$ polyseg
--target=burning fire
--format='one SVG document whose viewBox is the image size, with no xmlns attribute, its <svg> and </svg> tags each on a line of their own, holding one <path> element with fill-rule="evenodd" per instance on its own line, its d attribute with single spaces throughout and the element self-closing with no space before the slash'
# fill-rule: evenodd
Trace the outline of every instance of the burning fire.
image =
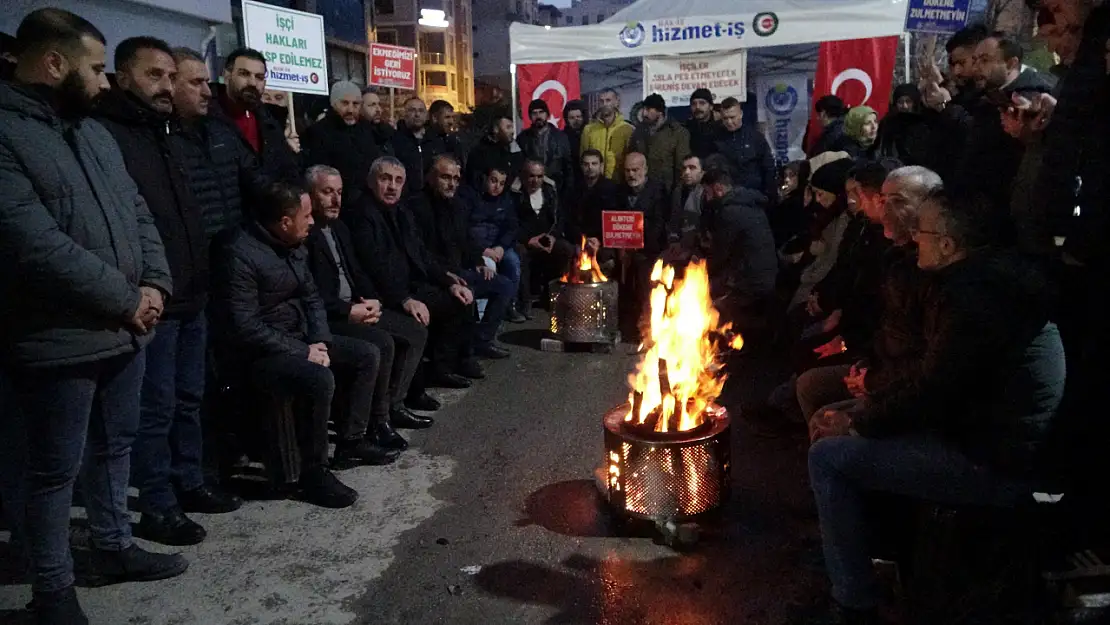
<svg viewBox="0 0 1110 625">
<path fill-rule="evenodd" d="M 579 255 L 576 264 L 560 280 L 565 283 L 578 284 L 606 282 L 609 281 L 600 268 L 596 258 L 596 252 L 591 252 L 587 249 L 585 236 L 583 236 L 581 242 Z"/>
<path fill-rule="evenodd" d="M 632 390 L 630 397 L 631 410 L 624 421 L 651 427 L 658 432 L 691 430 L 704 423 L 706 409 L 720 394 L 726 378 L 718 361 L 718 339 L 725 338 L 732 349 L 740 349 L 743 345 L 742 336 L 730 334 L 730 324 L 718 325 L 719 314 L 712 304 L 705 261 L 692 262 L 686 269 L 684 279 L 676 281 L 674 267 L 657 260 L 651 276 L 654 286 L 650 299 L 650 338 L 645 344 L 648 348 L 636 372 L 629 379 Z"/>
</svg>

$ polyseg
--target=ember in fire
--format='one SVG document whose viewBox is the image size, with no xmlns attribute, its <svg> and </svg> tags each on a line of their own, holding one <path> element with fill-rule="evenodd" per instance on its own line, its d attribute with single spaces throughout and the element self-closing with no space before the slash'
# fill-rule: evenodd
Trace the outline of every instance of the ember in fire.
<svg viewBox="0 0 1110 625">
<path fill-rule="evenodd" d="M 596 256 L 596 251 L 592 252 L 588 250 L 585 237 L 583 235 L 576 264 L 561 278 L 561 282 L 575 284 L 582 284 L 606 282 L 609 280 L 600 269 Z"/>
<path fill-rule="evenodd" d="M 701 426 L 707 419 L 706 410 L 722 391 L 726 377 L 718 359 L 722 343 L 735 350 L 743 347 L 742 336 L 730 333 L 730 324 L 718 325 L 719 315 L 712 302 L 706 265 L 702 260 L 687 265 L 683 279 L 675 280 L 675 268 L 658 260 L 650 277 L 654 285 L 650 299 L 650 334 L 644 345 L 647 349 L 637 370 L 629 379 L 632 390 L 629 401 L 631 409 L 625 421 L 659 432 L 689 431 Z"/>
</svg>

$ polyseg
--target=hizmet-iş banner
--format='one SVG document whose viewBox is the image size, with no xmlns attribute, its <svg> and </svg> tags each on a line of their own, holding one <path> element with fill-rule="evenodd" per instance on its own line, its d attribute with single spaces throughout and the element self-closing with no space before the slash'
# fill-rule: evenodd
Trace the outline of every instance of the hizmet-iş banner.
<svg viewBox="0 0 1110 625">
<path fill-rule="evenodd" d="M 323 18 L 319 15 L 278 7 L 249 0 L 242 0 L 244 40 L 246 47 L 260 51 L 267 60 L 267 74 L 266 85 L 268 89 L 301 93 L 329 95 L 329 86 Z"/>
</svg>

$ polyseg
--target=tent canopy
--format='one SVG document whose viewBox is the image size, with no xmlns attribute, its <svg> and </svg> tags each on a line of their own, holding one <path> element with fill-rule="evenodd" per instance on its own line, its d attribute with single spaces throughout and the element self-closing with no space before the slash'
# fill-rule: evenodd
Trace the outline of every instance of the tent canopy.
<svg viewBox="0 0 1110 625">
<path fill-rule="evenodd" d="M 897 35 L 903 32 L 908 0 L 685 0 L 679 4 L 671 0 L 640 0 L 600 24 L 552 28 L 515 23 L 510 26 L 511 62 L 517 64 L 596 60 L 720 51 L 742 48 L 775 48 L 766 52 L 769 63 L 792 63 L 795 57 L 808 57 L 813 45 L 820 42 Z M 763 54 L 752 54 L 750 59 L 761 65 Z"/>
</svg>

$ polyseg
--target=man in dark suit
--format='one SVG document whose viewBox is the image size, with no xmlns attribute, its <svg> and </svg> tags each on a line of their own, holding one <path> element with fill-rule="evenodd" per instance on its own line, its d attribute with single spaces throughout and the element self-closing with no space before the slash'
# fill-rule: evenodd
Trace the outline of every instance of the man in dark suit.
<svg viewBox="0 0 1110 625">
<path fill-rule="evenodd" d="M 602 239 L 602 211 L 619 210 L 618 199 L 620 188 L 616 183 L 604 176 L 604 163 L 603 156 L 598 150 L 590 149 L 582 154 L 580 161 L 583 183 L 576 190 L 576 194 L 567 207 L 569 218 L 568 238 L 573 242 L 585 237 L 588 246 L 595 250 L 600 248 Z"/>
<path fill-rule="evenodd" d="M 383 448 L 404 450 L 408 444 L 393 428 L 423 429 L 432 426 L 432 419 L 412 414 L 405 406 L 408 397 L 416 408 L 435 409 L 435 400 L 423 397 L 423 388 L 411 389 L 427 338 L 427 329 L 415 319 L 391 310 L 383 310 L 376 288 L 355 257 L 351 236 L 346 224 L 339 220 L 343 189 L 342 175 L 333 168 L 317 165 L 306 171 L 306 186 L 312 199 L 315 224 L 306 242 L 309 266 L 316 281 L 328 315 L 328 323 L 333 333 L 366 341 L 378 347 L 382 357 L 382 364 L 375 390 L 375 409 L 372 415 L 378 418 L 367 435 Z"/>
<path fill-rule="evenodd" d="M 461 279 L 436 263 L 425 248 L 418 228 L 410 211 L 403 210 L 400 204 L 406 181 L 405 164 L 393 157 L 381 157 L 372 165 L 368 183 L 370 190 L 346 216 L 351 229 L 357 259 L 377 288 L 386 309 L 402 311 L 429 327 L 431 340 L 429 385 L 466 389 L 471 383 L 467 378 L 477 379 L 484 376 L 476 360 L 464 357 L 470 350 L 469 345 L 474 321 L 473 292 L 464 285 Z"/>
</svg>

